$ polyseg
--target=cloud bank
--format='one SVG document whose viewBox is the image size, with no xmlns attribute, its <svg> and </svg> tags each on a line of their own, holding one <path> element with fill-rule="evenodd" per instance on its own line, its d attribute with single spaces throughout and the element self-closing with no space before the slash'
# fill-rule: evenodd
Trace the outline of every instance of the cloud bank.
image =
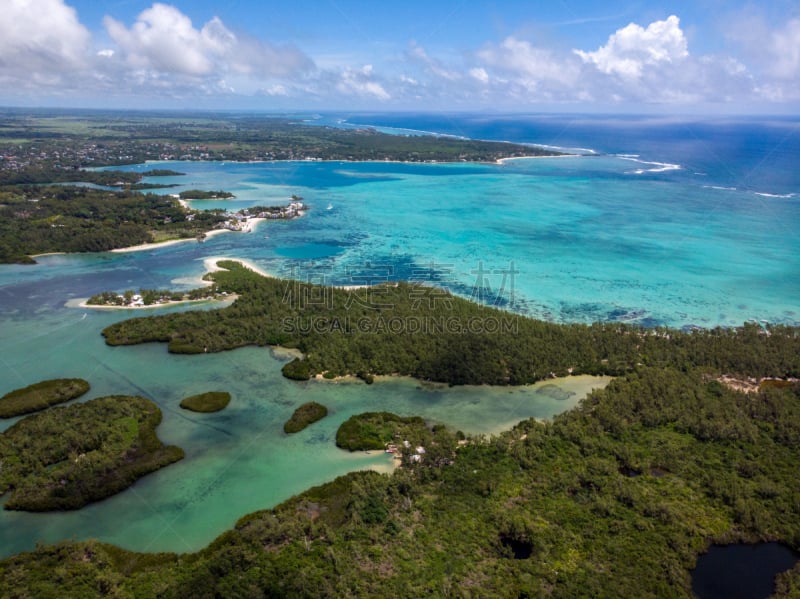
<svg viewBox="0 0 800 599">
<path fill-rule="evenodd" d="M 205 98 L 227 107 L 229 100 L 295 103 L 307 107 L 386 107 L 518 109 L 540 105 L 639 104 L 674 106 L 720 103 L 795 102 L 800 100 L 800 18 L 791 19 L 773 28 L 758 19 L 741 20 L 726 30 L 734 51 L 724 54 L 696 54 L 676 14 L 645 24 L 632 22 L 608 34 L 607 40 L 596 48 L 558 47 L 518 33 L 442 56 L 413 41 L 390 58 L 362 55 L 321 67 L 298 46 L 270 42 L 228 27 L 219 16 L 197 25 L 175 5 L 155 2 L 128 24 L 108 14 L 103 20 L 104 30 L 93 34 L 80 21 L 78 13 L 64 0 L 7 0 L 0 23 L 0 101 L 13 103 L 14 98 L 67 98 L 71 95 L 108 100 L 138 98 L 145 102 L 169 97 L 177 105 L 192 105 L 192 98 Z"/>
<path fill-rule="evenodd" d="M 308 71 L 313 67 L 312 61 L 299 50 L 290 46 L 279 47 L 252 38 L 239 36 L 230 31 L 218 17 L 214 17 L 199 29 L 195 28 L 190 19 L 173 6 L 157 3 L 139 15 L 136 22 L 129 28 L 122 23 L 109 16 L 105 17 L 104 24 L 109 35 L 126 65 L 133 69 L 195 77 L 219 76 L 231 72 L 236 74 L 263 77 L 283 77 Z"/>
<path fill-rule="evenodd" d="M 4 4 L 0 18 L 0 84 L 30 89 L 70 86 L 69 74 L 87 68 L 86 59 L 91 43 L 91 33 L 79 22 L 77 12 L 60 0 L 12 0 Z"/>
</svg>

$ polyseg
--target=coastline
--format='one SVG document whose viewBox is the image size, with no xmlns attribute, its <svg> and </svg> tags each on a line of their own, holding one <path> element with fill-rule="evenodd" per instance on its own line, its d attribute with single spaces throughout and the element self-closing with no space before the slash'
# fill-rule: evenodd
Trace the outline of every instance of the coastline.
<svg viewBox="0 0 800 599">
<path fill-rule="evenodd" d="M 206 303 L 214 302 L 219 303 L 232 302 L 239 297 L 235 294 L 222 298 L 202 298 L 198 299 L 173 301 L 141 306 L 97 305 L 87 304 L 88 298 L 75 298 L 67 301 L 64 307 L 75 308 L 82 308 L 112 310 L 135 310 L 167 307 L 185 304 Z M 251 261 L 246 259 L 221 256 L 203 258 L 204 274 L 227 270 L 217 264 L 222 261 L 230 261 L 235 262 L 263 277 L 275 279 L 280 277 L 261 268 Z M 187 284 L 207 287 L 213 283 L 201 277 L 188 277 L 173 281 L 173 283 Z M 337 289 L 352 290 L 370 287 L 366 285 L 344 285 L 342 286 L 330 286 Z M 174 243 L 180 239 L 166 243 Z M 148 246 L 140 249 L 148 249 Z"/>
<path fill-rule="evenodd" d="M 563 154 L 551 155 L 523 156 L 513 157 L 500 158 L 496 160 L 493 164 L 497 164 L 502 165 L 509 161 L 521 160 L 542 159 L 567 158 L 579 158 L 584 157 L 579 154 L 575 154 L 561 153 Z"/>
<path fill-rule="evenodd" d="M 197 238 L 186 238 L 182 239 L 176 239 L 159 242 L 142 244 L 110 250 L 111 253 L 127 253 L 143 251 L 165 247 L 191 241 L 197 242 Z M 215 229 L 205 232 L 205 240 L 220 234 L 232 232 L 251 233 L 263 221 L 268 220 L 263 218 L 252 218 L 247 220 L 244 227 L 239 231 L 227 229 Z"/>
<path fill-rule="evenodd" d="M 224 269 L 218 266 L 218 261 L 229 261 L 236 262 L 247 268 L 255 273 L 267 278 L 276 278 L 280 279 L 282 277 L 264 270 L 249 260 L 245 259 L 219 256 L 205 258 L 203 261 L 206 272 L 216 272 Z M 371 285 L 359 284 L 352 285 L 330 285 L 326 287 L 350 291 L 367 288 Z M 209 283 L 206 281 L 201 281 L 205 284 Z"/>
<path fill-rule="evenodd" d="M 166 164 L 179 162 L 218 163 L 227 162 L 241 164 L 266 164 L 289 163 L 317 163 L 372 164 L 420 164 L 442 165 L 451 164 L 455 165 L 468 164 L 498 164 L 508 160 L 540 159 L 555 158 L 582 157 L 582 154 L 569 154 L 562 153 L 549 155 L 511 156 L 490 160 L 468 160 L 464 161 L 454 160 L 387 160 L 376 159 L 368 160 L 346 159 L 318 159 L 314 158 L 306 159 L 251 160 L 234 161 L 220 160 L 148 160 L 143 163 L 133 163 L 127 166 L 142 164 Z M 491 140 L 476 140 L 480 141 L 493 141 Z M 183 202 L 187 200 L 179 200 Z"/>
<path fill-rule="evenodd" d="M 230 295 L 223 298 L 208 298 L 192 299 L 166 302 L 148 305 L 135 306 L 129 305 L 122 306 L 114 305 L 100 305 L 88 304 L 88 298 L 77 300 L 77 299 L 66 301 L 65 307 L 76 308 L 108 310 L 136 310 L 162 308 L 188 304 L 215 303 L 222 303 L 230 301 L 230 304 L 239 297 L 236 295 Z"/>
<path fill-rule="evenodd" d="M 266 278 L 281 278 L 262 269 L 249 260 L 244 259 L 220 256 L 215 256 L 203 259 L 204 268 L 206 269 L 206 273 L 219 272 L 217 271 L 227 270 L 217 265 L 219 261 L 230 261 L 238 263 L 257 274 Z M 204 284 L 208 284 L 208 282 L 203 280 Z"/>
</svg>

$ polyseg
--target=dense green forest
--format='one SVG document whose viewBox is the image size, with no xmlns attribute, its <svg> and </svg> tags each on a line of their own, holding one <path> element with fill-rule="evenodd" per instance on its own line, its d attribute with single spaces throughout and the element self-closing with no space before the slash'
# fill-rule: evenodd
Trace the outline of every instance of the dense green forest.
<svg viewBox="0 0 800 599">
<path fill-rule="evenodd" d="M 376 450 L 382 450 L 390 443 L 401 443 L 405 441 L 415 446 L 424 445 L 430 445 L 432 441 L 425 422 L 422 418 L 417 416 L 403 417 L 387 412 L 368 412 L 352 416 L 337 429 L 336 440 L 337 447 L 351 451 Z"/>
<path fill-rule="evenodd" d="M 110 396 L 64 407 L 58 407 L 26 417 L 0 435 L 0 493 L 11 492 L 4 509 L 35 511 L 76 509 L 124 490 L 144 475 L 183 458 L 183 451 L 178 447 L 164 446 L 154 432 L 161 419 L 161 412 L 155 404 L 141 397 L 123 396 Z"/>
<path fill-rule="evenodd" d="M 0 186 L 0 263 L 21 262 L 32 262 L 31 255 L 52 252 L 90 252 L 103 251 L 155 241 L 154 234 L 169 238 L 193 238 L 226 220 L 221 211 L 200 211 L 191 213 L 183 208 L 175 199 L 153 194 L 144 194 L 128 191 L 106 191 L 74 186 Z"/>
<path fill-rule="evenodd" d="M 306 402 L 297 408 L 287 422 L 285 423 L 283 428 L 285 433 L 290 434 L 297 433 L 328 415 L 328 410 L 325 406 L 316 402 Z"/>
<path fill-rule="evenodd" d="M 340 427 L 341 446 L 361 449 L 409 440 L 402 467 L 390 475 L 359 471 L 311 489 L 273 508 L 246 516 L 204 550 L 189 554 L 140 554 L 95 541 L 63 541 L 0 561 L 0 596 L 19 597 L 415 597 L 691 597 L 690 574 L 698 556 L 712 543 L 778 541 L 800 551 L 800 351 L 800 328 L 746 323 L 740 328 L 684 331 L 609 323 L 560 326 L 465 301 L 433 288 L 401 283 L 350 291 L 260 277 L 235 262 L 222 262 L 224 270 L 211 275 L 217 290 L 240 295 L 230 307 L 125 320 L 103 330 L 109 345 L 159 341 L 176 353 L 218 352 L 247 345 L 279 345 L 299 349 L 305 356 L 283 366 L 286 377 L 355 375 L 370 383 L 374 374 L 401 374 L 453 384 L 519 385 L 566 374 L 612 374 L 616 379 L 552 422 L 524 421 L 498 437 L 470 437 L 418 419 L 373 412 L 353 417 Z M 372 130 L 340 130 L 248 115 L 144 115 L 0 110 L 0 184 L 0 246 L 0 262 L 24 261 L 37 252 L 106 250 L 167 237 L 192 237 L 224 219 L 219 212 L 200 213 L 190 224 L 176 201 L 133 192 L 139 175 L 85 174 L 80 168 L 158 160 L 488 160 L 543 152 L 531 147 L 432 137 L 387 136 Z M 21 420 L 0 436 L 0 492 L 7 494 L 6 509 L 73 509 L 125 489 L 139 477 L 184 456 L 178 447 L 164 447 L 154 432 L 162 414 L 154 404 L 142 398 L 115 396 L 48 410 Z M 800 597 L 800 565 L 778 577 L 777 597 Z M 36 184 L 88 180 L 105 185 L 123 183 L 124 192 Z M 746 381 L 753 392 L 736 391 L 721 374 Z"/>
<path fill-rule="evenodd" d="M 0 398 L 0 418 L 9 418 L 42 410 L 57 404 L 66 402 L 79 397 L 88 392 L 90 388 L 89 383 L 82 379 L 72 378 L 70 379 L 55 379 L 39 382 L 7 393 Z"/>
<path fill-rule="evenodd" d="M 46 163 L 40 164 L 38 162 L 33 165 L 18 169 L 0 169 L 0 185 L 54 185 L 66 183 L 88 183 L 110 187 L 128 187 L 135 188 L 144 177 L 173 176 L 178 176 L 182 173 L 166 169 L 154 169 L 143 172 L 130 172 L 114 170 L 88 170 L 77 168 L 54 168 Z M 146 188 L 156 188 L 165 186 L 156 184 L 146 184 Z"/>
<path fill-rule="evenodd" d="M 179 353 L 217 352 L 247 345 L 279 345 L 299 349 L 306 357 L 286 364 L 284 374 L 290 378 L 304 379 L 317 374 L 339 375 L 398 374 L 453 384 L 519 385 L 566 374 L 625 374 L 639 365 L 676 368 L 683 371 L 701 365 L 721 374 L 784 378 L 800 376 L 800 328 L 749 324 L 739 328 L 685 332 L 661 328 L 647 329 L 614 323 L 562 325 L 531 319 L 448 295 L 441 290 L 404 283 L 352 290 L 314 287 L 304 283 L 265 278 L 230 260 L 218 264 L 227 269 L 210 275 L 219 290 L 236 293 L 240 296 L 231 306 L 216 310 L 185 312 L 131 319 L 117 323 L 102 331 L 110 346 L 158 341 L 168 343 L 169 351 Z M 438 302 L 421 301 L 434 292 Z M 303 302 L 310 297 L 325 297 L 325 301 Z"/>
<path fill-rule="evenodd" d="M 494 438 L 473 438 L 448 461 L 423 460 L 386 475 L 360 471 L 309 490 L 275 508 L 246 516 L 207 548 L 195 554 L 136 554 L 93 541 L 43 546 L 0 563 L 0 586 L 14 597 L 309 597 L 537 597 L 691 597 L 690 574 L 698 556 L 713 542 L 776 540 L 800 550 L 800 479 L 795 475 L 800 458 L 800 385 L 766 386 L 750 396 L 726 388 L 696 369 L 639 367 L 594 393 L 577 408 L 546 424 L 531 419 Z M 795 597 L 800 584 L 800 566 L 778 578 L 778 597 Z"/>
<path fill-rule="evenodd" d="M 203 413 L 208 413 L 220 411 L 227 407 L 231 399 L 230 392 L 212 391 L 186 397 L 180 403 L 180 407 L 191 411 Z"/>
<path fill-rule="evenodd" d="M 218 191 L 206 191 L 195 189 L 180 192 L 179 197 L 186 200 L 201 199 L 229 199 L 235 197 L 232 193 L 220 190 Z"/>
</svg>

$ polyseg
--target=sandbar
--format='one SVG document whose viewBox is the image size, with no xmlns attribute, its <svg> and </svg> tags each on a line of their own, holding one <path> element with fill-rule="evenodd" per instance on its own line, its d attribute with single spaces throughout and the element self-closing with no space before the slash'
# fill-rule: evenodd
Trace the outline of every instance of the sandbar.
<svg viewBox="0 0 800 599">
<path fill-rule="evenodd" d="M 218 262 L 223 261 L 231 261 L 239 263 L 255 273 L 267 278 L 281 278 L 276 275 L 262 269 L 251 261 L 245 259 L 216 256 L 203 259 L 204 265 L 206 272 L 216 272 L 224 269 L 218 266 Z M 367 288 L 371 285 L 361 284 L 354 285 L 334 285 L 328 286 L 333 288 L 347 290 L 354 290 Z M 185 282 L 189 279 L 181 279 L 181 282 Z M 205 284 L 209 284 L 208 281 L 201 281 Z"/>
<path fill-rule="evenodd" d="M 217 265 L 219 261 L 229 261 L 236 262 L 262 276 L 268 278 L 279 278 L 272 274 L 262 269 L 250 261 L 245 259 L 216 256 L 205 258 L 203 261 L 206 272 L 217 272 L 225 269 Z"/>
</svg>

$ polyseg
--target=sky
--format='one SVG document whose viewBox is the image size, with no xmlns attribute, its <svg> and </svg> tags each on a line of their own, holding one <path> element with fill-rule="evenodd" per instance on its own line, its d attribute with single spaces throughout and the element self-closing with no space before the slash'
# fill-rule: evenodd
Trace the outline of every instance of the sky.
<svg viewBox="0 0 800 599">
<path fill-rule="evenodd" d="M 272 111 L 311 110 L 558 112 L 764 113 L 793 114 L 800 112 L 800 0 L 698 0 L 684 1 L 642 0 L 522 0 L 289 0 L 178 0 L 163 2 L 132 0 L 0 0 L 0 106 L 19 106 L 164 109 L 240 109 Z"/>
</svg>

